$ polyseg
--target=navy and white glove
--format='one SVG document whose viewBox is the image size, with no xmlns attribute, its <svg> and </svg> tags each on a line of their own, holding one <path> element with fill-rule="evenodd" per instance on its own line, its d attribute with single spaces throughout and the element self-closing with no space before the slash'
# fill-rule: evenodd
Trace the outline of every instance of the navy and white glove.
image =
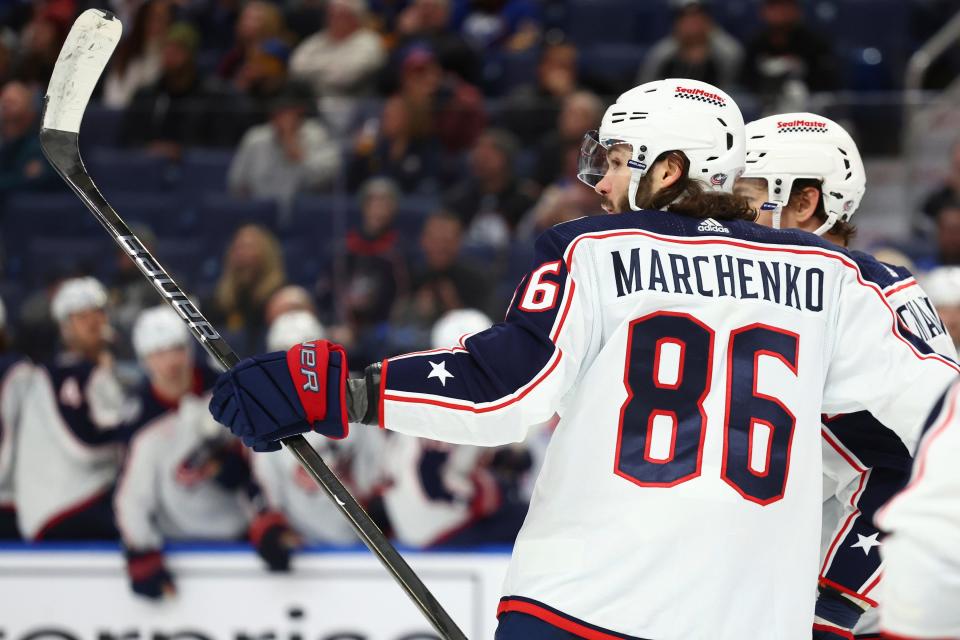
<svg viewBox="0 0 960 640">
<path fill-rule="evenodd" d="M 257 451 L 274 451 L 280 449 L 279 439 L 312 431 L 334 439 L 345 438 L 348 433 L 346 394 L 348 368 L 346 354 L 342 346 L 323 340 L 317 340 L 297 345 L 286 352 L 274 352 L 246 359 L 220 376 L 215 385 L 209 409 L 216 420 L 226 426 L 248 446 Z"/>
<path fill-rule="evenodd" d="M 821 586 L 816 604 L 815 621 L 813 627 L 813 640 L 855 640 L 852 630 L 857 624 L 864 610 L 851 600 L 835 590 Z"/>
<path fill-rule="evenodd" d="M 174 595 L 175 591 L 172 576 L 165 567 L 162 553 L 156 550 L 148 551 L 135 551 L 127 549 L 126 554 L 127 568 L 132 590 L 137 594 L 150 599 L 158 600 L 168 595 Z"/>
</svg>

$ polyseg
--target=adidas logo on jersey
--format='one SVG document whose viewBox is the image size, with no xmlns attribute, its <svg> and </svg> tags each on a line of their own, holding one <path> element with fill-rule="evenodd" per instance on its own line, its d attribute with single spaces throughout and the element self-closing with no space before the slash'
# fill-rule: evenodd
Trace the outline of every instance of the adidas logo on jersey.
<svg viewBox="0 0 960 640">
<path fill-rule="evenodd" d="M 730 230 L 712 218 L 707 218 L 699 224 L 696 231 L 703 233 L 718 233 L 729 234 Z"/>
</svg>

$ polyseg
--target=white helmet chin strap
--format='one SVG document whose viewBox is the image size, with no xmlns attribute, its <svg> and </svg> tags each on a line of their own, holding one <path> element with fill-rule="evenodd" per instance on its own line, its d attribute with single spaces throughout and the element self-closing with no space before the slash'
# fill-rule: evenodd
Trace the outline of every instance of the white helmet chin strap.
<svg viewBox="0 0 960 640">
<path fill-rule="evenodd" d="M 772 228 L 777 229 L 781 229 L 781 222 L 783 207 L 783 203 L 771 201 L 766 201 L 760 206 L 760 211 L 770 211 L 772 216 Z"/>
<path fill-rule="evenodd" d="M 822 225 L 812 232 L 817 236 L 821 236 L 825 234 L 830 231 L 836 222 L 836 217 L 828 214 L 827 219 Z"/>
<path fill-rule="evenodd" d="M 642 210 L 637 204 L 636 200 L 637 190 L 641 180 L 645 174 L 647 169 L 647 165 L 639 161 L 631 159 L 626 163 L 631 170 L 631 178 L 628 190 L 628 199 L 631 210 L 636 211 Z"/>
</svg>

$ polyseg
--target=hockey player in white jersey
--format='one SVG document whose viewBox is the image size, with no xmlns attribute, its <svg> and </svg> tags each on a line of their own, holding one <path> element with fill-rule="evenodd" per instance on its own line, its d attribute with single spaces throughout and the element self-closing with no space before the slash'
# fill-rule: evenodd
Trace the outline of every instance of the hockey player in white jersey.
<svg viewBox="0 0 960 640">
<path fill-rule="evenodd" d="M 527 508 L 519 496 L 519 478 L 514 469 L 498 475 L 496 467 L 508 467 L 511 460 L 524 460 L 525 450 L 522 445 L 510 445 L 496 449 L 451 443 L 395 433 L 390 433 L 383 457 L 385 487 L 382 493 L 382 501 L 395 538 L 401 544 L 412 547 L 457 546 L 485 543 L 513 544 Z M 493 321 L 480 311 L 469 309 L 449 311 L 436 322 L 431 332 L 432 347 L 441 349 L 493 326 Z"/>
<path fill-rule="evenodd" d="M 869 410 L 913 447 L 925 417 L 957 373 L 956 365 L 901 336 L 894 312 L 878 287 L 865 279 L 847 252 L 808 233 L 759 227 L 747 202 L 727 193 L 744 166 L 744 127 L 738 107 L 722 90 L 698 81 L 675 79 L 647 83 L 623 94 L 606 112 L 599 131 L 588 135 L 581 156 L 581 178 L 594 186 L 608 215 L 584 218 L 553 227 L 537 239 L 535 265 L 522 280 L 504 322 L 447 349 L 396 356 L 366 370 L 364 378 L 347 380 L 344 348 L 320 340 L 244 361 L 219 379 L 210 405 L 215 417 L 257 450 L 279 449 L 279 437 L 314 430 L 332 437 L 346 437 L 347 416 L 407 434 L 464 444 L 495 445 L 522 440 L 529 426 L 560 414 L 505 581 L 497 638 L 643 638 L 655 640 L 809 639 L 814 615 L 822 483 L 820 414 Z"/>
<path fill-rule="evenodd" d="M 278 546 L 276 552 L 289 554 L 299 543 L 346 545 L 358 542 L 352 529 L 314 480 L 292 456 L 255 455 L 251 458 L 254 475 L 262 491 L 266 508 L 257 516 L 251 529 L 254 534 L 252 542 L 259 547 L 263 545 Z M 374 433 L 363 444 L 351 442 L 334 442 L 317 434 L 306 434 L 308 441 L 339 474 L 347 478 L 351 488 L 360 500 L 368 497 L 379 480 L 379 443 L 383 434 Z M 296 344 L 313 339 L 321 339 L 327 334 L 313 312 L 298 310 L 284 313 L 275 319 L 268 330 L 267 345 L 269 350 L 285 350 Z M 295 535 L 288 534 L 291 528 Z"/>
<path fill-rule="evenodd" d="M 960 474 L 956 468 L 960 456 L 960 383 L 946 393 L 940 410 L 932 415 L 925 426 L 925 434 L 917 450 L 911 478 L 905 489 L 880 509 L 876 519 L 878 524 L 888 535 L 881 550 L 885 564 L 885 575 L 881 588 L 882 607 L 880 612 L 883 637 L 892 640 L 954 640 L 960 637 L 960 497 Z"/>
<path fill-rule="evenodd" d="M 52 313 L 60 328 L 63 349 L 50 364 L 39 368 L 25 403 L 16 456 L 15 489 L 19 526 L 23 536 L 30 540 L 75 539 L 117 539 L 112 507 L 112 491 L 119 466 L 121 425 L 129 418 L 130 403 L 115 375 L 109 348 L 112 331 L 106 313 L 107 294 L 102 285 L 91 276 L 64 281 L 54 295 L 51 306 Z"/>
<path fill-rule="evenodd" d="M 245 487 L 249 473 L 238 442 L 215 425 L 204 408 L 215 376 L 212 371 L 195 365 L 191 347 L 192 339 L 181 318 L 168 306 L 146 309 L 137 318 L 132 333 L 133 349 L 148 375 L 140 394 L 140 412 L 135 423 L 114 497 L 117 522 L 126 554 L 128 571 L 133 592 L 153 599 L 174 593 L 173 578 L 164 566 L 162 548 L 165 540 L 238 540 L 246 533 L 249 520 L 249 505 Z"/>
<path fill-rule="evenodd" d="M 9 336 L 7 332 L 5 306 L 0 299 L 0 540 L 12 540 L 21 538 L 17 525 L 14 486 L 14 467 L 16 463 L 16 447 L 25 397 L 33 380 L 34 369 L 29 360 L 9 349 Z"/>
<path fill-rule="evenodd" d="M 879 550 L 883 538 L 872 522 L 875 511 L 906 483 L 913 457 L 898 436 L 865 411 L 850 414 L 825 416 L 823 427 L 824 488 L 824 511 L 822 557 L 814 635 L 817 640 L 848 638 L 853 631 L 859 639 L 879 633 L 875 591 L 883 576 Z M 768 117 L 746 124 L 746 170 L 735 186 L 735 192 L 745 196 L 760 213 L 759 222 L 767 226 L 808 230 L 840 246 L 846 246 L 856 229 L 850 224 L 866 188 L 866 177 L 859 151 L 852 137 L 837 122 L 813 113 L 788 113 Z M 882 264 L 867 254 L 851 251 L 863 274 L 877 284 L 908 329 L 940 354 L 956 359 L 957 353 L 935 308 L 912 274 L 902 267 Z"/>
</svg>

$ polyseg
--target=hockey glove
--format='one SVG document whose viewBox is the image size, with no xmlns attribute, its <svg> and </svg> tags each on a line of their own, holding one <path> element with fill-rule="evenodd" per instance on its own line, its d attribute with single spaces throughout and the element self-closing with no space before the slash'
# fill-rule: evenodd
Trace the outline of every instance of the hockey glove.
<svg viewBox="0 0 960 640">
<path fill-rule="evenodd" d="M 132 590 L 137 594 L 150 599 L 158 600 L 168 595 L 174 595 L 175 591 L 172 576 L 166 569 L 163 561 L 163 557 L 160 551 L 139 551 L 127 550 L 126 554 L 127 568 Z"/>
<path fill-rule="evenodd" d="M 343 347 L 323 339 L 297 345 L 286 352 L 274 352 L 246 359 L 218 378 L 210 404 L 210 411 L 215 419 L 226 426 L 248 446 L 257 451 L 274 451 L 280 448 L 279 439 L 314 430 L 328 437 L 339 439 L 346 437 L 348 432 L 346 399 L 347 359 Z"/>
<path fill-rule="evenodd" d="M 258 554 L 264 561 L 271 572 L 289 572 L 291 555 L 294 550 L 302 544 L 300 538 L 289 526 L 285 517 L 281 513 L 274 511 L 268 511 L 257 516 L 251 524 L 250 529 L 250 539 Z"/>
</svg>

